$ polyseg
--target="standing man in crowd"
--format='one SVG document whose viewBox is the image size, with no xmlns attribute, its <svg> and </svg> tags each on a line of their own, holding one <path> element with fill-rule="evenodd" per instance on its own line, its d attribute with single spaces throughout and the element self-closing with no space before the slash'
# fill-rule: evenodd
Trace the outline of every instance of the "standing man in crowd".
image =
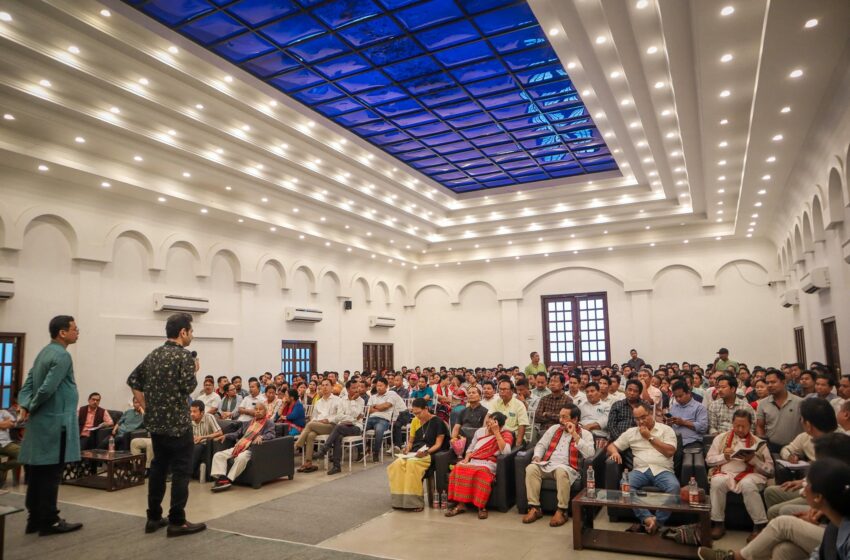
<svg viewBox="0 0 850 560">
<path fill-rule="evenodd" d="M 74 376 L 72 359 L 66 347 L 77 342 L 80 333 L 72 316 L 56 316 L 49 322 L 49 333 L 52 340 L 38 355 L 17 397 L 20 409 L 19 421 L 28 421 L 18 460 L 29 467 L 26 500 L 28 518 L 25 530 L 27 534 L 38 532 L 41 536 L 66 533 L 82 529 L 82 523 L 69 523 L 59 517 L 57 508 L 58 490 L 65 463 L 80 461 L 80 452 L 76 409 L 79 396 Z"/>
<path fill-rule="evenodd" d="M 638 353 L 636 349 L 630 349 L 630 358 L 627 363 L 628 366 L 632 368 L 632 370 L 639 370 L 646 365 L 644 360 L 638 356 Z"/>
<path fill-rule="evenodd" d="M 772 452 L 779 452 L 782 447 L 790 443 L 803 430 L 800 420 L 800 408 L 801 398 L 786 391 L 785 376 L 780 370 L 770 368 L 765 378 L 767 383 L 769 396 L 760 401 L 756 418 L 756 429 L 755 433 L 758 437 L 767 439 L 769 447 Z"/>
<path fill-rule="evenodd" d="M 167 536 L 179 536 L 200 532 L 207 528 L 205 524 L 187 522 L 185 515 L 185 507 L 188 500 L 188 484 L 190 479 L 194 444 L 188 398 L 197 386 L 196 372 L 199 368 L 199 363 L 186 348 L 193 340 L 192 316 L 186 313 L 178 313 L 169 317 L 166 324 L 167 341 L 161 346 L 153 350 L 130 375 L 127 382 L 145 413 L 145 424 L 151 434 L 154 454 L 149 477 L 146 533 L 152 533 L 167 525 Z M 166 476 L 170 470 L 172 477 L 170 508 L 168 520 L 162 517 L 162 502 L 166 487 Z"/>
<path fill-rule="evenodd" d="M 714 362 L 714 366 L 716 371 L 723 373 L 728 367 L 733 366 L 735 371 L 738 371 L 739 367 L 739 363 L 729 358 L 729 351 L 726 347 L 722 347 L 717 352 L 718 356 Z"/>
<path fill-rule="evenodd" d="M 524 371 L 526 378 L 532 377 L 538 373 L 546 373 L 547 369 L 545 364 L 541 363 L 539 353 L 533 351 L 530 355 L 531 363 L 526 366 Z"/>
</svg>

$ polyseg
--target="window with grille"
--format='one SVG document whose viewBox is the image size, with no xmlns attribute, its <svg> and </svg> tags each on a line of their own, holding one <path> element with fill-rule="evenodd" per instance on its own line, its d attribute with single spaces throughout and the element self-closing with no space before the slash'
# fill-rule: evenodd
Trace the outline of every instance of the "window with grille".
<svg viewBox="0 0 850 560">
<path fill-rule="evenodd" d="M 553 295 L 542 296 L 542 319 L 545 361 L 546 365 L 555 364 L 562 364 L 586 366 L 601 366 L 610 364 L 610 342 L 606 293 Z"/>
<path fill-rule="evenodd" d="M 281 351 L 281 367 L 280 372 L 284 374 L 286 380 L 291 383 L 292 379 L 295 374 L 307 374 L 308 380 L 312 373 L 316 372 L 316 341 L 303 341 L 283 340 Z"/>
<path fill-rule="evenodd" d="M 21 371 L 24 334 L 8 334 L 0 333 L 0 408 L 4 409 L 9 408 L 21 385 Z"/>
</svg>

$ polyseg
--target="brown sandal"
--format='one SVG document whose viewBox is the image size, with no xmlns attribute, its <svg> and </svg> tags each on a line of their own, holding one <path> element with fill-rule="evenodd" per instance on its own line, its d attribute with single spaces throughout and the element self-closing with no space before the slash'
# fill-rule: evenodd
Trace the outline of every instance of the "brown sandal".
<svg viewBox="0 0 850 560">
<path fill-rule="evenodd" d="M 455 516 L 466 512 L 465 508 L 459 506 L 455 506 L 455 507 L 448 510 L 445 514 L 446 517 L 453 517 Z"/>
<path fill-rule="evenodd" d="M 478 513 L 478 517 L 481 521 L 488 518 L 488 511 L 485 509 L 479 509 Z"/>
</svg>

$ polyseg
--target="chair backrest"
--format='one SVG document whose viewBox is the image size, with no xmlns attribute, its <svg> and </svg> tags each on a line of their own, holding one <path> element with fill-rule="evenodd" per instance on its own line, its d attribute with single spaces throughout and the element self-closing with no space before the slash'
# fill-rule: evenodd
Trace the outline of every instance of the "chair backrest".
<svg viewBox="0 0 850 560">
<path fill-rule="evenodd" d="M 308 422 L 311 421 L 314 408 L 314 404 L 309 404 L 305 406 L 305 416 Z"/>
</svg>

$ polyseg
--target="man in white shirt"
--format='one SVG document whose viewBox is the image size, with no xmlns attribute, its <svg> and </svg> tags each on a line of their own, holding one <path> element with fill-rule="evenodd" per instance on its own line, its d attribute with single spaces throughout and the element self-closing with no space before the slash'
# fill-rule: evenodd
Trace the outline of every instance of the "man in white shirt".
<svg viewBox="0 0 850 560">
<path fill-rule="evenodd" d="M 407 408 L 404 402 L 396 392 L 388 390 L 388 381 L 384 378 L 380 377 L 376 379 L 377 392 L 369 397 L 368 410 L 369 415 L 366 426 L 367 431 L 374 430 L 374 436 L 371 455 L 373 462 L 377 462 L 382 445 L 385 432 L 389 428 L 394 417 Z"/>
<path fill-rule="evenodd" d="M 481 405 L 485 407 L 489 411 L 491 411 L 497 400 L 496 391 L 494 382 L 488 380 L 481 383 L 483 394 L 481 401 Z"/>
<path fill-rule="evenodd" d="M 251 422 L 254 418 L 254 409 L 258 403 L 263 403 L 265 406 L 265 398 L 260 395 L 260 385 L 257 379 L 252 378 L 249 382 L 249 394 L 243 398 L 238 408 L 239 416 L 236 421 L 243 422 Z"/>
<path fill-rule="evenodd" d="M 573 452 L 574 448 L 584 457 L 591 457 L 595 451 L 593 437 L 589 431 L 580 428 L 581 413 L 579 407 L 571 404 L 562 408 L 559 413 L 559 423 L 548 428 L 535 447 L 532 462 L 526 467 L 525 478 L 529 510 L 522 523 L 532 523 L 542 517 L 540 505 L 540 491 L 543 479 L 555 479 L 557 488 L 558 508 L 549 524 L 554 528 L 566 524 L 571 485 L 580 477 L 578 454 Z"/>
<path fill-rule="evenodd" d="M 317 471 L 318 467 L 312 464 L 312 459 L 315 442 L 315 438 L 319 435 L 330 435 L 339 419 L 339 413 L 341 398 L 333 394 L 333 386 L 331 380 L 323 379 L 319 387 L 320 397 L 316 402 L 312 413 L 312 417 L 303 430 L 295 444 L 295 448 L 304 448 L 304 462 L 296 471 L 307 473 Z"/>
<path fill-rule="evenodd" d="M 608 420 L 611 404 L 603 402 L 601 398 L 601 394 L 598 382 L 589 382 L 585 389 L 585 393 L 587 400 L 578 407 L 581 411 L 582 427 L 596 436 L 603 437 L 607 439 L 608 435 L 607 428 Z"/>
<path fill-rule="evenodd" d="M 850 376 L 845 375 L 842 376 L 836 389 L 838 397 L 832 400 L 830 404 L 831 404 L 838 415 L 844 403 L 850 400 Z"/>
<path fill-rule="evenodd" d="M 580 389 L 580 378 L 572 374 L 569 378 L 569 389 L 567 393 L 572 400 L 573 404 L 579 407 L 587 400 L 586 394 Z"/>
<path fill-rule="evenodd" d="M 613 461 L 618 464 L 622 464 L 621 451 L 632 449 L 634 469 L 629 473 L 629 483 L 632 490 L 637 490 L 650 485 L 660 488 L 665 493 L 679 495 L 680 485 L 674 473 L 673 457 L 677 448 L 676 432 L 670 427 L 654 420 L 652 408 L 646 403 L 642 401 L 632 412 L 636 426 L 628 429 L 615 441 L 609 445 L 607 451 Z M 670 518 L 670 512 L 659 511 L 653 516 L 647 509 L 636 509 L 635 513 L 648 533 L 653 534 Z"/>
<path fill-rule="evenodd" d="M 349 379 L 346 383 L 346 397 L 340 400 L 336 424 L 325 443 L 314 457 L 320 461 L 330 450 L 331 454 L 332 465 L 326 474 L 331 475 L 340 473 L 343 448 L 342 441 L 344 437 L 359 435 L 362 429 L 362 422 L 364 414 L 364 401 L 360 398 L 359 381 Z"/>
<path fill-rule="evenodd" d="M 221 398 L 214 390 L 214 380 L 207 378 L 204 382 L 202 391 L 197 397 L 198 400 L 204 403 L 204 409 L 207 414 L 215 415 L 218 411 L 221 405 Z"/>
</svg>

